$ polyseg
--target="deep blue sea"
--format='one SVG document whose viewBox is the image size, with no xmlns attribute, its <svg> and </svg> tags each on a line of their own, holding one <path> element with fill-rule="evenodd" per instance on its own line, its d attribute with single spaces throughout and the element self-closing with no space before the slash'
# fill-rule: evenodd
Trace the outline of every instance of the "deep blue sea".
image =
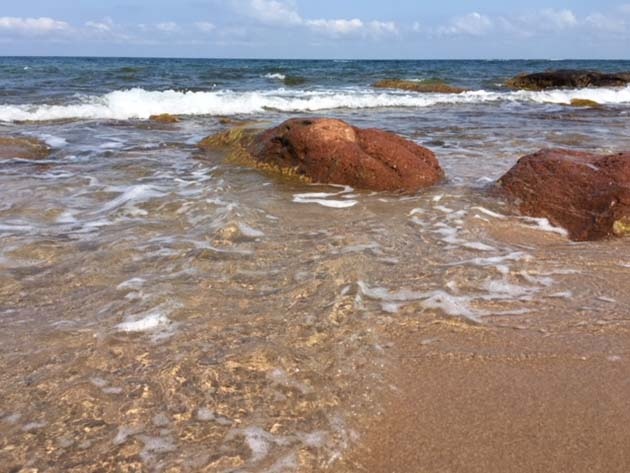
<svg viewBox="0 0 630 473">
<path fill-rule="evenodd" d="M 441 360 L 517 365 L 521 360 L 578 363 L 586 359 L 628 361 L 627 337 L 606 338 L 607 334 L 627 334 L 630 326 L 630 256 L 628 239 L 575 244 L 546 220 L 523 217 L 486 190 L 522 156 L 544 147 L 560 147 L 605 154 L 630 150 L 630 87 L 534 92 L 507 90 L 503 82 L 518 73 L 571 68 L 630 72 L 630 61 L 323 61 L 49 58 L 0 58 L 0 135 L 43 139 L 52 150 L 43 160 L 0 159 L 0 471 L 81 472 L 85 471 L 263 473 L 358 471 L 335 469 L 362 439 L 356 428 L 363 420 L 383 412 L 378 395 L 400 389 L 388 376 L 399 368 L 396 333 L 417 336 L 410 344 Z M 202 153 L 196 145 L 205 137 L 240 123 L 266 129 L 296 115 L 338 117 L 357 126 L 388 129 L 433 150 L 447 174 L 445 182 L 414 195 L 369 192 L 342 186 L 306 185 L 231 163 L 222 152 Z M 438 79 L 470 90 L 460 94 L 428 94 L 376 89 L 371 85 L 386 77 L 413 80 Z M 590 337 L 573 350 L 556 352 L 547 340 L 570 344 L 575 337 Z M 499 341 L 515 333 L 536 342 L 531 348 Z M 177 124 L 154 123 L 149 117 L 163 112 L 179 116 Z M 500 354 L 474 344 L 471 333 L 502 347 Z M 574 98 L 595 100 L 601 107 L 571 107 Z"/>
</svg>

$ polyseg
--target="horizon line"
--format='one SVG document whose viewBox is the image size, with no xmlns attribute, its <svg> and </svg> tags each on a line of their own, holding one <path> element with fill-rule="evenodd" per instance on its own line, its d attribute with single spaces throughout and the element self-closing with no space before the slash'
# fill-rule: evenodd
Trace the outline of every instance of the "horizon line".
<svg viewBox="0 0 630 473">
<path fill-rule="evenodd" d="M 0 55 L 0 58 L 66 58 L 89 59 L 155 59 L 178 60 L 218 60 L 263 61 L 378 61 L 382 62 L 393 61 L 501 61 L 544 61 L 551 62 L 574 61 L 607 61 L 630 62 L 630 59 L 616 58 L 519 58 L 309 58 L 287 57 L 269 57 L 265 58 L 253 57 L 217 57 L 195 56 L 130 56 L 108 55 L 34 55 Z"/>
</svg>

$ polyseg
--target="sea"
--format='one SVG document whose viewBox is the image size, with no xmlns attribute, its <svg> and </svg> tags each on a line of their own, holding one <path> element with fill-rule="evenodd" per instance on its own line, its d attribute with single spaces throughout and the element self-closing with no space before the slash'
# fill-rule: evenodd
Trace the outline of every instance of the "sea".
<svg viewBox="0 0 630 473">
<path fill-rule="evenodd" d="M 594 325 L 629 319 L 630 241 L 622 239 L 577 243 L 546 220 L 523 217 L 488 190 L 520 157 L 546 147 L 558 147 L 604 154 L 630 150 L 630 87 L 532 92 L 507 90 L 504 81 L 520 73 L 559 69 L 630 71 L 630 61 L 456 61 L 254 60 L 0 57 L 0 136 L 30 136 L 47 142 L 53 153 L 45 160 L 0 160 L 0 471 L 83 472 L 92 471 L 237 472 L 268 473 L 334 471 L 349 450 L 363 441 L 356 421 L 379 410 L 378 392 L 397 389 L 383 382 L 394 329 L 429 319 L 465 327 L 490 326 L 497 332 L 534 327 L 543 312 L 569 322 L 573 314 L 591 311 Z M 412 195 L 378 193 L 347 187 L 294 182 L 227 162 L 222 152 L 202 153 L 196 143 L 241 121 L 269 128 L 291 117 L 336 117 L 358 126 L 390 130 L 433 150 L 448 175 L 443 183 Z M 438 79 L 469 90 L 460 94 L 429 94 L 373 88 L 374 82 L 390 78 L 418 81 Z M 157 124 L 148 118 L 162 112 L 179 116 L 179 123 Z M 574 98 L 595 100 L 601 106 L 580 108 L 569 105 Z"/>
</svg>

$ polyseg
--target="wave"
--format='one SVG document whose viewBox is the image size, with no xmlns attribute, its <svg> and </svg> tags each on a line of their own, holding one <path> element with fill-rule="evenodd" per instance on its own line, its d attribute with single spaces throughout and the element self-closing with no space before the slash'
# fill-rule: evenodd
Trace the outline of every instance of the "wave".
<svg viewBox="0 0 630 473">
<path fill-rule="evenodd" d="M 457 94 L 427 94 L 392 91 L 383 92 L 370 89 L 348 89 L 308 91 L 279 89 L 266 91 L 236 92 L 232 91 L 201 92 L 197 91 L 149 91 L 139 88 L 115 91 L 102 96 L 84 96 L 76 103 L 61 105 L 22 104 L 18 105 L 0 105 L 0 121 L 6 122 L 19 121 L 43 121 L 69 119 L 146 119 L 153 115 L 168 113 L 178 115 L 241 115 L 261 113 L 270 110 L 285 112 L 312 112 L 337 109 L 359 109 L 397 107 L 421 108 L 437 105 L 503 102 L 514 102 L 548 104 L 568 104 L 575 98 L 591 100 L 603 105 L 622 104 L 630 103 L 630 86 L 625 88 L 558 90 L 540 92 L 520 91 L 513 92 L 473 91 Z"/>
<path fill-rule="evenodd" d="M 269 74 L 265 74 L 264 77 L 270 79 L 275 79 L 283 81 L 286 79 L 286 75 L 281 73 L 267 73 Z"/>
</svg>

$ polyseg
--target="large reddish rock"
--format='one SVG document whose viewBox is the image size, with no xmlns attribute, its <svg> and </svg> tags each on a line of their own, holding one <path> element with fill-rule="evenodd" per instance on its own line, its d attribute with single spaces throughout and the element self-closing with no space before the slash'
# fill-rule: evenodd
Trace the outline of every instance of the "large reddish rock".
<svg viewBox="0 0 630 473">
<path fill-rule="evenodd" d="M 603 156 L 581 152 L 559 149 L 546 149 L 520 159 L 516 165 L 497 182 L 501 191 L 517 204 L 522 213 L 529 216 L 547 218 L 552 224 L 565 228 L 572 240 L 595 240 L 614 235 L 619 236 L 630 233 L 630 153 L 625 153 Z"/>
<path fill-rule="evenodd" d="M 236 146 L 231 155 L 241 162 L 248 157 L 258 166 L 267 169 L 278 170 L 284 174 L 290 174 L 315 182 L 347 185 L 358 188 L 382 191 L 396 191 L 413 192 L 443 180 L 444 174 L 434 154 L 429 150 L 394 134 L 376 129 L 359 129 L 337 119 L 292 119 L 264 132 L 256 134 L 242 130 L 233 130 L 227 133 L 208 138 L 199 144 L 204 150 L 227 146 Z"/>
</svg>

